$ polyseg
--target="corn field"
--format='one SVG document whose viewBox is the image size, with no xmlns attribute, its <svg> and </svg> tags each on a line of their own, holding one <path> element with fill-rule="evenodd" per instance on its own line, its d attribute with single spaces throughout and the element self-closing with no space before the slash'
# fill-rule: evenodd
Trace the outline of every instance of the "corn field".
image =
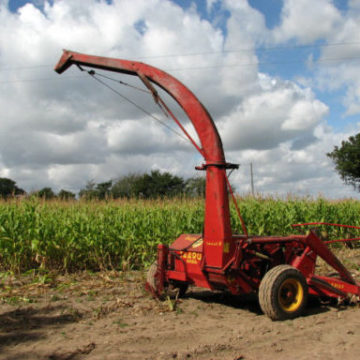
<svg viewBox="0 0 360 360">
<path fill-rule="evenodd" d="M 68 202 L 29 199 L 0 202 L 0 271 L 24 272 L 33 269 L 55 270 L 69 272 L 86 269 L 90 270 L 115 269 L 119 270 L 134 269 L 141 269 L 148 266 L 155 258 L 157 244 L 162 243 L 168 244 L 182 233 L 201 233 L 204 214 L 202 198 L 198 200 L 180 199 L 143 201 L 139 200 L 126 200 L 96 202 L 76 201 Z M 289 198 L 285 200 L 273 198 L 255 198 L 249 197 L 238 199 L 241 212 L 250 235 L 285 235 L 302 231 L 292 229 L 290 224 L 315 221 L 355 225 L 360 226 L 360 202 L 354 200 L 328 201 L 324 199 Z M 343 237 L 358 236 L 355 229 L 350 233 L 347 229 L 322 228 L 323 233 L 330 239 Z M 234 233 L 241 233 L 241 227 L 234 208 L 231 207 L 231 220 Z"/>
</svg>

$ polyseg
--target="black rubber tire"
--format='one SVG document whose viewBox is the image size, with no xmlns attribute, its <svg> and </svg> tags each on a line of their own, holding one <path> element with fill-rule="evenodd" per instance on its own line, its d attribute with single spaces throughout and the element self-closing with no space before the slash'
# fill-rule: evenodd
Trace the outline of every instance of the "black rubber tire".
<svg viewBox="0 0 360 360">
<path fill-rule="evenodd" d="M 308 295 L 308 286 L 304 277 L 300 271 L 289 265 L 279 265 L 269 270 L 262 279 L 259 289 L 259 301 L 262 311 L 273 320 L 284 320 L 296 318 L 301 315 L 307 303 Z"/>
<path fill-rule="evenodd" d="M 162 294 L 158 294 L 162 297 L 160 298 L 165 298 L 168 296 L 171 298 L 180 298 L 184 296 L 188 288 L 188 284 L 182 283 L 181 284 L 177 283 L 176 285 L 170 284 L 165 284 L 165 286 L 164 290 Z M 147 273 L 147 282 L 156 292 L 157 286 L 155 276 L 157 269 L 157 262 L 154 262 L 149 268 L 149 269 Z"/>
</svg>

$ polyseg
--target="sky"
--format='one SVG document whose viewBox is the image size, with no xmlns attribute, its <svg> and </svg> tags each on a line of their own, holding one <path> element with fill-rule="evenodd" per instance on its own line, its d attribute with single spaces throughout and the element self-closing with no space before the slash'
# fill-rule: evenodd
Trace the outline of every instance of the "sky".
<svg viewBox="0 0 360 360">
<path fill-rule="evenodd" d="M 74 67 L 59 76 L 53 70 L 64 49 L 95 55 L 141 61 L 157 67 L 176 77 L 192 90 L 210 112 L 222 138 L 227 161 L 240 164 L 240 169 L 232 173 L 230 179 L 240 195 L 251 191 L 250 164 L 253 165 L 255 192 L 264 195 L 324 196 L 328 198 L 360 197 L 355 190 L 342 182 L 327 154 L 349 137 L 360 132 L 360 2 L 355 0 L 152 0 L 0 0 L 0 177 L 12 178 L 25 191 L 34 191 L 50 185 L 56 192 L 62 189 L 77 192 L 91 180 L 97 183 L 135 173 L 139 174 L 153 170 L 167 171 L 185 178 L 202 175 L 193 169 L 203 161 L 190 143 L 184 139 L 176 125 L 152 102 L 150 95 L 101 77 L 115 92 Z M 196 135 L 190 123 L 174 101 L 165 94 L 160 93 L 191 134 Z M 98 71 L 99 76 L 105 75 L 137 87 L 144 86 L 135 77 Z M 135 107 L 117 93 L 130 99 L 142 108 Z"/>
</svg>

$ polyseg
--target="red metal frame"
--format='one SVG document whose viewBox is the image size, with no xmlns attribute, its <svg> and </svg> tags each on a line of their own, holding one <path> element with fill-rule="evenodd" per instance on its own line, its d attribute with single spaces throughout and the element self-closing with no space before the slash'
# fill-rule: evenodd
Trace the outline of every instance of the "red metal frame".
<svg viewBox="0 0 360 360">
<path fill-rule="evenodd" d="M 74 64 L 138 76 L 151 92 L 155 100 L 166 110 L 205 159 L 205 163 L 197 169 L 206 170 L 206 188 L 205 213 L 203 234 L 182 234 L 171 246 L 159 245 L 158 250 L 156 280 L 156 290 L 148 284 L 147 288 L 158 297 L 167 285 L 193 284 L 197 286 L 212 289 L 229 289 L 234 295 L 257 291 L 261 281 L 268 270 L 278 265 L 288 264 L 298 269 L 304 276 L 309 286 L 309 292 L 316 295 L 346 298 L 349 294 L 360 296 L 360 288 L 349 272 L 329 249 L 326 244 L 334 241 L 323 241 L 312 229 L 308 235 L 272 236 L 263 237 L 257 236 L 248 236 L 246 228 L 240 214 L 244 235 L 233 235 L 230 223 L 228 189 L 233 197 L 225 169 L 237 167 L 226 162 L 221 140 L 213 120 L 205 108 L 190 90 L 172 76 L 154 67 L 138 62 L 87 55 L 65 50 L 55 69 L 60 74 Z M 151 83 L 155 83 L 173 97 L 189 117 L 198 135 L 201 145 L 196 144 L 163 101 Z M 339 278 L 319 276 L 315 275 L 315 266 L 318 255 L 338 272 Z M 354 226 L 323 223 L 294 224 L 293 227 L 309 225 L 328 225 L 359 229 Z M 334 240 L 338 242 L 358 240 L 360 238 Z"/>
</svg>

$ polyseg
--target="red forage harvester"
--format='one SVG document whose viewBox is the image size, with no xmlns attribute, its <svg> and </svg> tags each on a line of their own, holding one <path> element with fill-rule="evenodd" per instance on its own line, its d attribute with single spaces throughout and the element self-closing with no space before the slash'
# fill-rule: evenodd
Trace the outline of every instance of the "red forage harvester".
<svg viewBox="0 0 360 360">
<path fill-rule="evenodd" d="M 55 69 L 60 74 L 75 63 L 82 71 L 86 67 L 133 75 L 139 77 L 160 107 L 175 121 L 204 159 L 204 163 L 196 169 L 206 171 L 205 217 L 202 234 L 182 234 L 169 246 L 162 244 L 158 245 L 157 261 L 149 269 L 146 287 L 155 296 L 160 297 L 177 289 L 177 295 L 182 295 L 189 285 L 215 290 L 226 290 L 234 294 L 258 293 L 261 309 L 273 320 L 289 319 L 299 316 L 306 306 L 308 294 L 341 299 L 358 298 L 360 294 L 360 285 L 328 247 L 329 241 L 324 241 L 315 229 L 310 229 L 307 235 L 271 236 L 263 236 L 249 235 L 235 203 L 242 224 L 243 234 L 235 235 L 231 229 L 228 193 L 234 198 L 227 175 L 227 169 L 237 169 L 238 165 L 226 162 L 221 139 L 214 123 L 207 110 L 190 90 L 174 77 L 159 69 L 139 62 L 87 55 L 65 50 Z M 192 123 L 200 141 L 200 145 L 196 143 L 168 107 L 155 88 L 154 84 L 163 89 L 180 105 Z M 319 276 L 314 272 L 318 255 L 337 272 L 335 276 Z M 345 225 L 321 223 L 306 223 L 292 226 L 322 225 L 359 228 Z M 338 242 L 360 240 L 360 238 L 334 240 Z M 95 71 L 90 69 L 89 74 L 95 76 Z"/>
</svg>

